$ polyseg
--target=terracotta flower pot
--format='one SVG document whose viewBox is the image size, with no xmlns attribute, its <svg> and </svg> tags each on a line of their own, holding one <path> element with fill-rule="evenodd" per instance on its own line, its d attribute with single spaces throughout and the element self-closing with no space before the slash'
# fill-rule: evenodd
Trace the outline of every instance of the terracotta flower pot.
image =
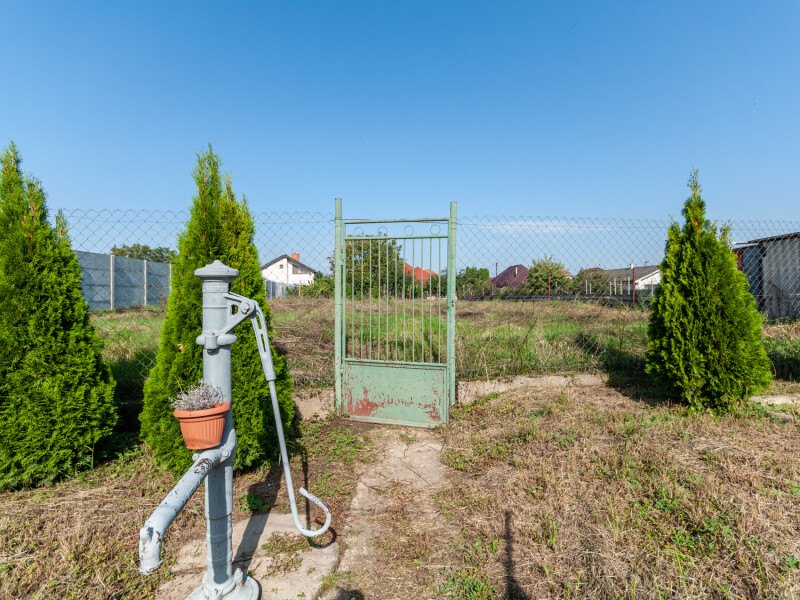
<svg viewBox="0 0 800 600">
<path fill-rule="evenodd" d="M 226 414 L 231 406 L 230 402 L 217 403 L 214 407 L 205 410 L 189 411 L 174 410 L 174 416 L 180 421 L 181 431 L 187 448 L 197 450 L 213 448 L 220 444 L 223 432 Z"/>
</svg>

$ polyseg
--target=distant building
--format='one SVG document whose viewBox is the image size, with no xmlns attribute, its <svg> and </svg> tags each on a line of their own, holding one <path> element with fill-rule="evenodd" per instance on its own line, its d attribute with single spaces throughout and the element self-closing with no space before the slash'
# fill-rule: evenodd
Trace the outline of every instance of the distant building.
<svg viewBox="0 0 800 600">
<path fill-rule="evenodd" d="M 261 274 L 263 279 L 288 287 L 300 287 L 308 285 L 314 281 L 315 269 L 299 261 L 299 253 L 293 253 L 289 255 L 284 254 L 266 263 L 260 267 Z"/>
<path fill-rule="evenodd" d="M 785 318 L 794 319 L 800 318 L 800 232 L 796 232 L 751 240 L 747 242 L 735 244 L 733 250 L 737 257 L 737 265 L 747 278 L 750 292 L 756 298 L 758 309 L 766 313 L 768 318 L 773 319 Z"/>
<path fill-rule="evenodd" d="M 411 277 L 413 273 L 414 280 L 421 283 L 426 284 L 430 281 L 431 277 L 438 279 L 438 274 L 429 269 L 423 269 L 420 267 L 412 267 L 410 264 L 406 263 L 404 265 L 406 276 Z"/>
<path fill-rule="evenodd" d="M 528 268 L 520 264 L 519 264 L 508 267 L 496 276 L 491 278 L 490 281 L 495 287 L 509 287 L 519 289 L 524 285 L 528 275 Z"/>
<path fill-rule="evenodd" d="M 611 282 L 612 288 L 616 282 L 618 293 L 628 293 L 628 289 L 635 285 L 635 290 L 643 290 L 652 291 L 661 281 L 660 269 L 659 265 L 652 265 L 648 266 L 639 266 L 617 269 L 587 269 L 586 272 L 595 271 L 599 273 L 606 279 Z"/>
</svg>

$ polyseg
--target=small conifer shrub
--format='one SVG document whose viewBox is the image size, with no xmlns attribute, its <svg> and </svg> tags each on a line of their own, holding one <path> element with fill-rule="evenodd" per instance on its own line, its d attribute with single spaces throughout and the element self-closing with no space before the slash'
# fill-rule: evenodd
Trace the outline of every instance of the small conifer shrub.
<svg viewBox="0 0 800 600">
<path fill-rule="evenodd" d="M 702 199 L 697 170 L 693 170 L 688 183 L 691 193 L 682 211 L 685 222 L 681 228 L 675 221 L 669 228 L 664 260 L 661 265 L 661 282 L 657 289 L 652 303 L 648 332 L 649 342 L 646 354 L 646 368 L 660 383 L 698 410 L 708 408 L 721 412 L 728 411 L 744 399 L 766 387 L 771 381 L 771 365 L 763 345 L 762 320 L 748 286 L 745 275 L 738 270 L 735 257 L 730 248 L 729 227 L 718 228 L 705 217 L 705 203 Z"/>
<path fill-rule="evenodd" d="M 57 216 L 55 229 L 49 224 L 46 197 L 40 183 L 20 170 L 21 156 L 12 142 L 0 157 L 0 363 L 0 489 L 44 485 L 92 466 L 99 446 L 111 433 L 117 419 L 112 376 L 101 355 L 102 343 L 90 322 L 86 304 L 82 298 L 80 266 L 67 238 L 66 223 L 61 215 Z"/>
<path fill-rule="evenodd" d="M 262 306 L 270 333 L 270 316 L 259 267 L 258 254 L 253 241 L 255 226 L 244 197 L 239 202 L 232 190 L 230 176 L 221 176 L 221 161 L 210 147 L 199 153 L 193 176 L 197 188 L 186 229 L 178 238 L 178 254 L 172 262 L 172 282 L 165 321 L 162 329 L 156 363 L 145 385 L 144 407 L 140 417 L 142 437 L 153 450 L 159 462 L 175 474 L 182 474 L 191 463 L 191 452 L 184 444 L 177 419 L 173 416 L 170 398 L 175 398 L 181 390 L 202 377 L 202 350 L 195 341 L 202 330 L 201 280 L 194 275 L 194 271 L 218 259 L 241 273 L 231 284 L 231 291 L 256 300 Z M 239 340 L 232 345 L 232 416 L 238 444 L 234 467 L 241 470 L 259 465 L 277 455 L 278 447 L 269 389 L 264 377 L 255 338 L 249 322 L 244 322 L 235 330 Z M 277 393 L 285 434 L 289 434 L 295 411 L 292 399 L 292 383 L 284 361 L 273 349 Z"/>
</svg>

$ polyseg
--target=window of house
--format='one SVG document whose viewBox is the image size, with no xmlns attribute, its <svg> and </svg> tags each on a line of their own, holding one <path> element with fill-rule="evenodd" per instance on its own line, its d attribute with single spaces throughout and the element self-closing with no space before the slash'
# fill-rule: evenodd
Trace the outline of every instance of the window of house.
<svg viewBox="0 0 800 600">
<path fill-rule="evenodd" d="M 307 270 L 301 267 L 296 266 L 298 265 L 293 265 L 292 268 L 292 273 L 295 274 L 306 274 Z"/>
</svg>

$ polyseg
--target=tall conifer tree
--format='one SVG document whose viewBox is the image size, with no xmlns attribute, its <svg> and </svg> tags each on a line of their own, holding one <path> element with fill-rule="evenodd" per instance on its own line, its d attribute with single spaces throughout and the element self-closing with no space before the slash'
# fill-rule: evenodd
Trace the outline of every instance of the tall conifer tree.
<svg viewBox="0 0 800 600">
<path fill-rule="evenodd" d="M 12 142 L 1 156 L 0 193 L 0 473 L 0 488 L 48 484 L 77 470 L 91 467 L 97 446 L 111 433 L 117 417 L 114 401 L 114 382 L 101 354 L 102 344 L 91 323 L 81 292 L 81 269 L 66 235 L 66 223 L 59 214 L 56 229 L 49 225 L 45 193 L 37 179 L 22 175 L 20 153 Z"/>
<path fill-rule="evenodd" d="M 711 408 L 720 411 L 729 410 L 738 402 L 768 385 L 771 380 L 771 366 L 763 345 L 762 320 L 748 286 L 745 275 L 738 270 L 729 242 L 729 228 L 723 226 L 720 230 L 705 217 L 705 203 L 702 199 L 697 170 L 693 170 L 688 183 L 691 193 L 682 211 L 685 222 L 682 228 L 675 222 L 669 227 L 664 260 L 661 265 L 661 281 L 653 300 L 648 331 L 649 342 L 646 357 L 647 371 L 670 390 L 678 394 L 695 409 Z"/>
<path fill-rule="evenodd" d="M 179 236 L 178 253 L 172 268 L 172 287 L 155 366 L 145 386 L 145 405 L 140 418 L 143 436 L 162 464 L 178 475 L 190 465 L 192 452 L 185 447 L 177 420 L 173 417 L 169 399 L 202 377 L 202 351 L 195 341 L 202 329 L 201 281 L 193 275 L 195 270 L 218 259 L 241 272 L 232 285 L 232 291 L 257 300 L 262 307 L 269 327 L 270 319 L 259 269 L 258 255 L 253 242 L 254 222 L 244 199 L 240 203 L 233 193 L 229 175 L 223 178 L 220 173 L 220 160 L 209 145 L 208 150 L 200 152 L 193 175 L 197 188 L 186 230 Z M 258 355 L 258 350 L 248 322 L 237 327 L 238 340 L 232 347 L 233 422 L 237 432 L 238 445 L 235 468 L 242 469 L 256 465 L 275 455 L 277 444 L 270 398 Z M 276 382 L 283 421 L 287 432 L 294 415 L 294 405 L 291 398 L 291 381 L 283 360 L 272 350 L 278 378 Z"/>
</svg>

